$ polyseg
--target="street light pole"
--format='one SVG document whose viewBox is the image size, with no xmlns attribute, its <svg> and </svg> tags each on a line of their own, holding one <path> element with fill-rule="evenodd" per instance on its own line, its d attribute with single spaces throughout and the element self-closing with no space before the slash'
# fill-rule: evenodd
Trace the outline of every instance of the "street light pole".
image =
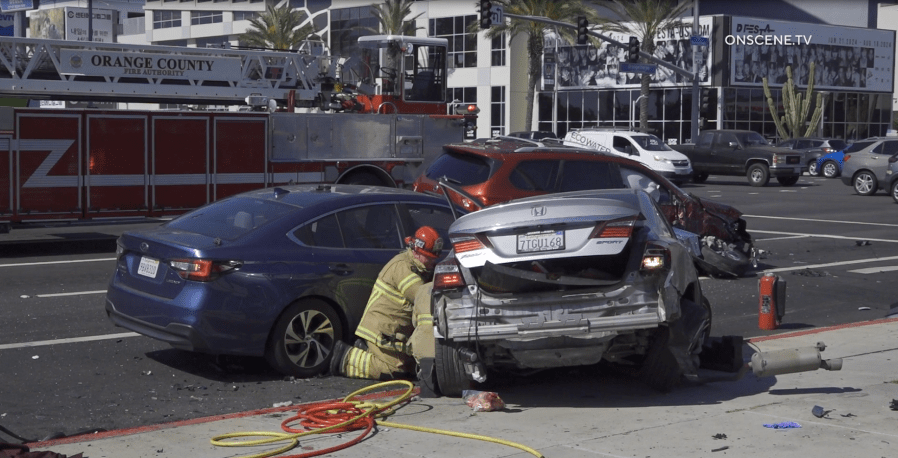
<svg viewBox="0 0 898 458">
<path fill-rule="evenodd" d="M 699 127 L 699 107 L 700 97 L 699 78 L 700 72 L 696 65 L 698 53 L 701 52 L 699 45 L 692 45 L 693 55 L 693 74 L 692 97 L 691 124 L 691 137 L 690 141 L 693 143 L 697 142 Z M 698 10 L 699 4 L 699 0 L 694 0 L 693 13 L 693 23 L 692 36 L 696 36 L 699 32 L 699 14 Z"/>
<path fill-rule="evenodd" d="M 88 0 L 88 41 L 93 41 L 93 28 L 92 24 L 93 16 L 93 8 L 92 6 L 93 0 Z"/>
<path fill-rule="evenodd" d="M 635 107 L 638 102 L 642 99 L 646 97 L 645 95 L 640 95 L 637 99 L 632 102 L 631 101 L 630 120 L 630 126 L 631 130 L 635 130 Z"/>
</svg>

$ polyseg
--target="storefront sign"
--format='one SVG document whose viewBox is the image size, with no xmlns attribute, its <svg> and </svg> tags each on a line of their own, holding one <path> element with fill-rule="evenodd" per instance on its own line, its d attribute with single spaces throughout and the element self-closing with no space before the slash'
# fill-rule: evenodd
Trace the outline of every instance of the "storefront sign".
<svg viewBox="0 0 898 458">
<path fill-rule="evenodd" d="M 0 9 L 4 12 L 10 12 L 17 11 L 30 10 L 34 9 L 34 4 L 33 0 L 0 0 Z"/>
<path fill-rule="evenodd" d="M 114 41 L 113 28 L 114 20 L 113 11 L 109 10 L 92 8 L 93 19 L 91 24 L 90 17 L 88 8 L 65 7 L 65 39 L 71 41 L 89 41 L 107 43 L 111 43 Z M 89 39 L 89 32 L 92 27 L 93 39 Z"/>
</svg>

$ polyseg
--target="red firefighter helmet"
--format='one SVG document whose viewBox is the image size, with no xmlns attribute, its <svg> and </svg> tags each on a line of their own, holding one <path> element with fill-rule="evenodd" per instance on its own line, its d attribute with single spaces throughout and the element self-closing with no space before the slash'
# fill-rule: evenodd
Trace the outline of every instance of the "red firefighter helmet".
<svg viewBox="0 0 898 458">
<path fill-rule="evenodd" d="M 416 232 L 413 237 L 406 237 L 405 243 L 417 253 L 432 259 L 438 257 L 443 247 L 443 241 L 435 229 L 428 226 L 421 226 Z"/>
</svg>

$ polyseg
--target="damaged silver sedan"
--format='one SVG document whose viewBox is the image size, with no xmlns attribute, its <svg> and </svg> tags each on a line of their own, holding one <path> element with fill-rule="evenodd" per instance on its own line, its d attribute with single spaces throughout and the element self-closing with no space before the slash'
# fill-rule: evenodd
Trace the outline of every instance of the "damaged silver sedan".
<svg viewBox="0 0 898 458">
<path fill-rule="evenodd" d="M 432 304 L 436 339 L 435 376 L 440 393 L 456 397 L 474 381 L 485 382 L 487 371 L 517 371 L 594 364 L 603 360 L 629 367 L 651 387 L 668 392 L 685 375 L 695 374 L 700 363 L 698 356 L 711 328 L 711 307 L 702 292 L 690 249 L 681 241 L 653 198 L 642 190 L 620 189 L 571 192 L 516 200 L 462 216 L 449 229 L 453 251 L 435 269 Z"/>
</svg>

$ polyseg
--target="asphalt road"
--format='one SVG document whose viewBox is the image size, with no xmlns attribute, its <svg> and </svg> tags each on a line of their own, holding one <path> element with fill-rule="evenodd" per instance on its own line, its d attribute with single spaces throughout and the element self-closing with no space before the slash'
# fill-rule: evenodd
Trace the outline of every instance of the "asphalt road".
<svg viewBox="0 0 898 458">
<path fill-rule="evenodd" d="M 26 439 L 42 439 L 56 432 L 71 434 L 90 429 L 120 429 L 271 407 L 282 402 L 300 403 L 341 397 L 371 382 L 339 378 L 287 379 L 269 369 L 263 360 L 254 358 L 218 358 L 171 349 L 167 345 L 111 326 L 103 309 L 105 287 L 114 265 L 114 236 L 132 225 L 53 228 L 47 230 L 17 229 L 0 237 L 0 403 L 0 425 Z M 728 203 L 743 211 L 757 247 L 766 251 L 756 271 L 740 279 L 703 279 L 702 284 L 715 312 L 712 334 L 750 337 L 882 318 L 895 302 L 894 272 L 898 270 L 898 206 L 885 194 L 861 198 L 837 179 L 803 177 L 796 186 L 784 188 L 774 182 L 763 189 L 748 186 L 744 178 L 712 176 L 706 183 L 683 188 L 702 198 Z M 764 272 L 774 272 L 787 282 L 787 314 L 778 330 L 758 330 L 758 277 Z M 553 378 L 595 376 L 595 370 L 569 369 L 543 373 L 526 383 L 552 383 Z M 0 441 L 15 439 L 0 431 Z"/>
</svg>

